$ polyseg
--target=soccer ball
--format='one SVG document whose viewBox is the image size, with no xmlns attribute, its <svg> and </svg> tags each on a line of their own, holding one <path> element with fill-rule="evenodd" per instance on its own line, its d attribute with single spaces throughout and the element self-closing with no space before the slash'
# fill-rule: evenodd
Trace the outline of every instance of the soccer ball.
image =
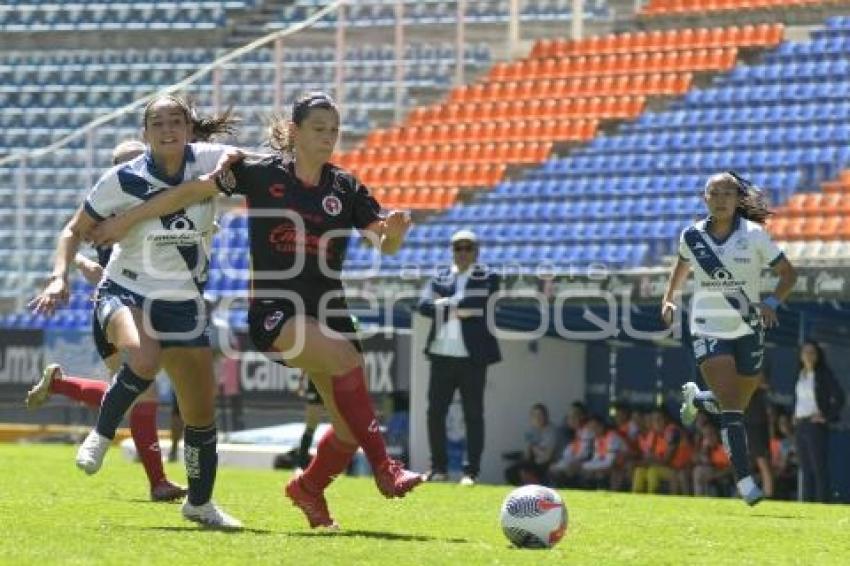
<svg viewBox="0 0 850 566">
<path fill-rule="evenodd" d="M 526 485 L 512 491 L 505 499 L 501 509 L 501 526 L 506 537 L 516 546 L 522 548 L 551 548 L 560 541 L 567 529 L 567 510 L 562 498 L 552 489 L 538 485 Z"/>
</svg>

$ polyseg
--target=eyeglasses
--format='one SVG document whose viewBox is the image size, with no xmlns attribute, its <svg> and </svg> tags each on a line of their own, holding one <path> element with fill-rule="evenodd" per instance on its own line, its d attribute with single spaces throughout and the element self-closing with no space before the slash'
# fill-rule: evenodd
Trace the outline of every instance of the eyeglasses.
<svg viewBox="0 0 850 566">
<path fill-rule="evenodd" d="M 464 244 L 460 245 L 454 245 L 452 249 L 456 252 L 468 251 L 472 251 L 475 249 L 474 245 Z"/>
</svg>

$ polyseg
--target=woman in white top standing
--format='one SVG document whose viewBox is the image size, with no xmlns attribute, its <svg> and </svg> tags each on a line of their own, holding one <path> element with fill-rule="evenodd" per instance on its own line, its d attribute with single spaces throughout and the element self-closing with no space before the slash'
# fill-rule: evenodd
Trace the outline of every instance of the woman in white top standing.
<svg viewBox="0 0 850 566">
<path fill-rule="evenodd" d="M 732 463 L 739 492 L 747 504 L 754 505 L 764 497 L 751 475 L 743 413 L 759 381 L 764 351 L 764 329 L 777 325 L 777 307 L 792 292 L 796 279 L 795 270 L 762 226 L 770 212 L 760 191 L 748 181 L 733 172 L 724 172 L 709 177 L 703 194 L 710 216 L 686 228 L 680 238 L 679 255 L 662 302 L 662 318 L 668 326 L 674 321 L 678 295 L 690 272 L 694 272 L 695 284 L 690 306 L 690 328 L 695 359 L 711 391 L 700 391 L 694 382 L 683 385 L 682 421 L 686 426 L 693 422 L 698 408 L 720 415 L 722 440 Z M 780 279 L 772 293 L 762 299 L 761 272 L 768 266 Z"/>
<path fill-rule="evenodd" d="M 828 422 L 837 420 L 845 401 L 845 395 L 826 362 L 823 351 L 818 343 L 810 340 L 804 343 L 800 350 L 800 368 L 795 389 L 794 420 L 796 427 L 796 444 L 802 479 L 802 492 L 799 497 L 804 501 L 829 502 L 828 445 Z"/>
</svg>

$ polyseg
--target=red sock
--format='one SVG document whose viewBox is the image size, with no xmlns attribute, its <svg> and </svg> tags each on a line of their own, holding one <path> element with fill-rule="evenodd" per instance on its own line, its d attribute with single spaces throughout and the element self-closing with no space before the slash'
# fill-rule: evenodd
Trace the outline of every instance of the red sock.
<svg viewBox="0 0 850 566">
<path fill-rule="evenodd" d="M 364 370 L 359 366 L 346 373 L 332 377 L 334 401 L 341 416 L 352 434 L 364 451 L 373 470 L 377 470 L 388 458 L 385 445 L 366 385 Z"/>
<path fill-rule="evenodd" d="M 358 446 L 348 444 L 339 439 L 331 427 L 319 441 L 316 455 L 301 477 L 309 492 L 320 493 L 340 474 L 346 470 Z"/>
<path fill-rule="evenodd" d="M 108 382 L 100 380 L 66 376 L 59 379 L 55 379 L 51 382 L 50 387 L 51 393 L 57 393 L 65 396 L 82 403 L 93 409 L 98 409 L 109 386 Z"/>
<path fill-rule="evenodd" d="M 131 409 L 129 421 L 131 434 L 140 459 L 152 488 L 165 479 L 161 456 L 156 424 L 157 403 L 148 401 L 139 402 Z"/>
</svg>

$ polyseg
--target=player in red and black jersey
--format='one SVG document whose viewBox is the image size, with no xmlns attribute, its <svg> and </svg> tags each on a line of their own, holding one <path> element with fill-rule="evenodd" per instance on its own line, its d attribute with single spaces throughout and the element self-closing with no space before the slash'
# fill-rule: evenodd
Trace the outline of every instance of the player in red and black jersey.
<svg viewBox="0 0 850 566">
<path fill-rule="evenodd" d="M 102 224 L 92 237 L 99 244 L 119 240 L 135 222 L 161 215 L 221 193 L 245 195 L 250 216 L 252 284 L 249 324 L 256 347 L 286 364 L 306 371 L 322 396 L 334 426 L 319 442 L 317 454 L 305 472 L 288 482 L 284 493 L 303 511 L 312 527 L 335 527 L 324 497 L 324 489 L 347 467 L 358 445 L 362 447 L 373 469 L 378 490 L 387 497 L 401 497 L 424 480 L 423 476 L 406 470 L 388 457 L 366 386 L 363 365 L 339 276 L 352 227 L 368 238 L 385 253 L 393 254 L 400 248 L 411 222 L 406 212 L 394 211 L 382 218 L 379 204 L 354 176 L 328 162 L 339 137 L 339 113 L 333 100 L 324 93 L 310 93 L 295 101 L 290 121 L 278 121 L 272 128 L 271 145 L 280 154 L 257 161 L 244 160 L 237 150 L 223 157 L 215 172 L 195 182 L 188 182 Z"/>
</svg>

